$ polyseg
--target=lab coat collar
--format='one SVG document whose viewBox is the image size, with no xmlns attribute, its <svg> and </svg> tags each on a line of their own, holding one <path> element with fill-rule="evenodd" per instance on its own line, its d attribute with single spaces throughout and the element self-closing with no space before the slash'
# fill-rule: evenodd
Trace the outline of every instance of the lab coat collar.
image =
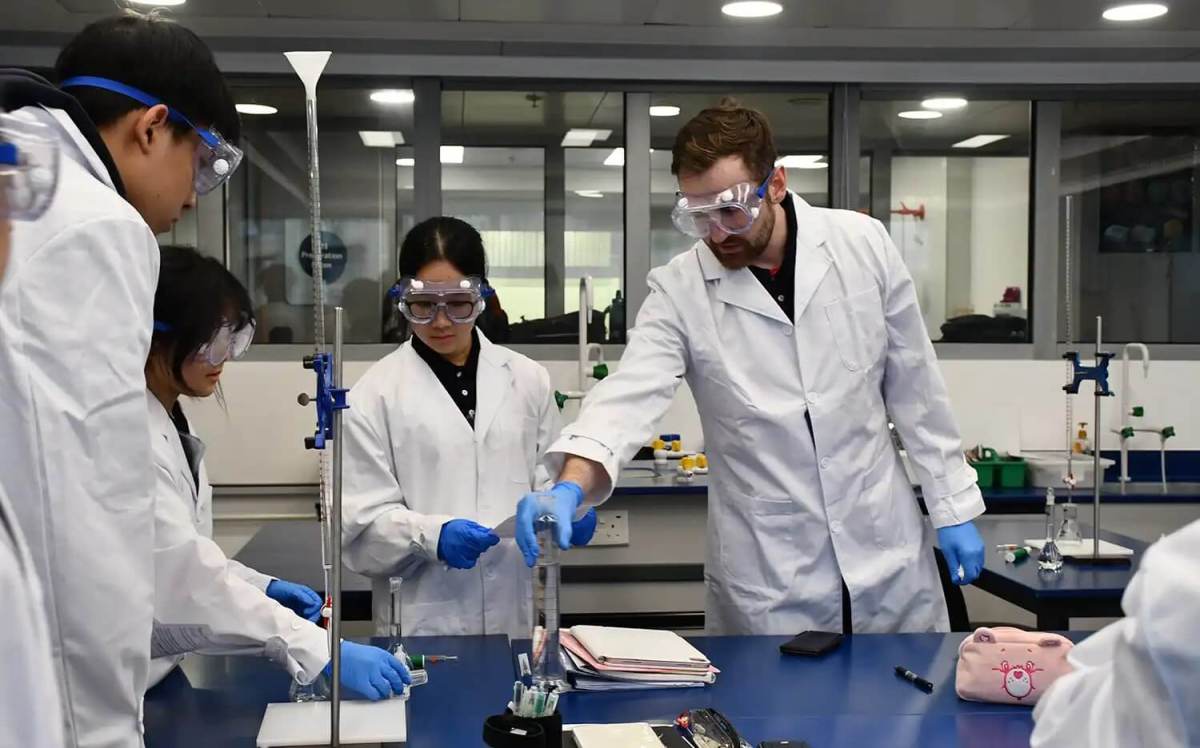
<svg viewBox="0 0 1200 748">
<path fill-rule="evenodd" d="M 826 242 L 824 221 L 817 211 L 795 193 L 791 193 L 797 221 L 794 303 L 794 312 L 797 319 L 802 315 L 831 265 L 828 254 L 823 248 Z M 746 268 L 731 270 L 723 266 L 710 249 L 701 240 L 694 247 L 700 262 L 704 280 L 718 282 L 717 297 L 722 302 L 743 308 L 786 324 L 793 324 L 750 271 Z"/>
<path fill-rule="evenodd" d="M 124 196 L 124 185 L 118 187 L 114 180 L 115 164 L 111 173 L 108 166 L 65 110 L 47 108 L 46 112 L 50 115 L 66 137 L 76 148 L 73 157 L 89 170 L 93 175 L 107 186 Z M 119 173 L 115 177 L 119 181 Z"/>
<path fill-rule="evenodd" d="M 476 404 L 475 437 L 478 442 L 482 442 L 496 416 L 512 382 L 511 353 L 503 348 L 491 343 L 482 332 L 477 330 L 480 343 L 479 363 L 476 376 Z"/>
</svg>

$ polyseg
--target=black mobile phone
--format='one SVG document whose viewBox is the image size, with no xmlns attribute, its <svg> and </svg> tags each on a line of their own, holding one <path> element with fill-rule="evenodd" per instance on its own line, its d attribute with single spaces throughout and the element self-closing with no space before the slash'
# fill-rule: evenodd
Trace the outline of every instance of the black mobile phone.
<svg viewBox="0 0 1200 748">
<path fill-rule="evenodd" d="M 843 635 L 839 633 L 819 631 L 805 631 L 780 646 L 780 651 L 785 654 L 793 655 L 814 656 L 822 655 L 835 649 L 840 645 L 843 639 Z"/>
<path fill-rule="evenodd" d="M 767 740 L 759 743 L 757 748 L 811 748 L 810 744 L 802 740 Z"/>
</svg>

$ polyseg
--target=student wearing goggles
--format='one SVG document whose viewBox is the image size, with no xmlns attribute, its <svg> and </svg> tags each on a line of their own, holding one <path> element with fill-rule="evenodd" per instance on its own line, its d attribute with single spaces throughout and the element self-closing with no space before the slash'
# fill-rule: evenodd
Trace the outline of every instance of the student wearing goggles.
<svg viewBox="0 0 1200 748">
<path fill-rule="evenodd" d="M 331 658 L 326 632 L 317 625 L 324 599 L 307 586 L 271 577 L 227 558 L 212 540 L 212 492 L 204 462 L 205 444 L 194 432 L 183 408 L 182 397 L 207 398 L 216 391 L 225 361 L 236 359 L 248 348 L 254 329 L 250 299 L 244 286 L 216 260 L 185 247 L 163 247 L 161 269 L 155 297 L 155 330 L 145 370 L 154 473 L 155 565 L 156 579 L 155 620 L 164 625 L 186 623 L 206 632 L 191 642 L 191 650 L 219 649 L 226 653 L 271 657 L 301 683 L 310 683 L 323 673 Z M 342 684 L 373 701 L 401 693 L 410 678 L 403 664 L 385 650 L 343 641 Z M 156 684 L 182 660 L 185 653 L 173 653 L 150 660 L 150 685 Z"/>
<path fill-rule="evenodd" d="M 50 632 L 42 602 L 44 593 L 26 539 L 4 487 L 0 481 L 0 588 L 4 589 L 9 613 L 0 632 L 0 662 L 4 662 L 7 691 L 0 703 L 0 730 L 12 744 L 33 748 L 60 748 L 64 743 L 61 714 L 62 704 L 52 654 Z M 39 215 L 54 195 L 58 150 L 55 144 L 27 133 L 25 124 L 0 111 L 0 302 L 5 294 L 3 283 L 10 249 L 11 222 L 29 220 Z M 35 170 L 50 164 L 48 181 L 36 176 Z M 0 334 L 0 348 L 4 348 L 5 338 Z"/>
<path fill-rule="evenodd" d="M 457 324 L 469 324 L 474 322 L 483 311 L 485 285 L 479 277 L 471 276 L 459 279 L 445 281 L 427 280 L 411 277 L 402 278 L 393 291 L 398 303 L 398 307 L 407 320 L 414 325 L 427 325 L 434 322 L 439 312 L 443 313 L 450 322 Z"/>
<path fill-rule="evenodd" d="M 187 117 L 156 97 L 118 81 L 95 76 L 77 76 L 63 81 L 59 86 L 67 90 L 84 87 L 100 89 L 123 95 L 148 107 L 166 106 L 168 120 L 181 124 L 195 132 L 199 140 L 195 153 L 193 180 L 194 191 L 200 195 L 209 193 L 225 182 L 239 166 L 243 157 L 242 151 L 225 140 L 217 130 L 197 126 Z"/>
<path fill-rule="evenodd" d="M 547 487 L 550 468 L 542 463 L 543 449 L 559 432 L 559 415 L 548 373 L 540 364 L 490 341 L 478 327 L 490 291 L 486 284 L 486 256 L 481 235 L 464 220 L 439 216 L 416 225 L 405 238 L 398 257 L 401 280 L 392 293 L 401 312 L 411 324 L 412 338 L 372 366 L 353 386 L 344 418 L 344 558 L 349 569 L 372 578 L 376 632 L 385 633 L 389 616 L 389 576 L 403 575 L 403 630 L 410 635 L 529 634 L 532 579 L 512 538 L 494 530 L 512 515 L 512 506 L 525 491 Z M 574 545 L 586 544 L 595 528 L 595 513 L 582 514 L 571 528 Z"/>
</svg>

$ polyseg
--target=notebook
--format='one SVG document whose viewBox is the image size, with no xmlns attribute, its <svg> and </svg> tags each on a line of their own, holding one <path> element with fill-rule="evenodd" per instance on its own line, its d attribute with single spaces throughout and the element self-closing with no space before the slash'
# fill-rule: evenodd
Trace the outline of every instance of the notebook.
<svg viewBox="0 0 1200 748">
<path fill-rule="evenodd" d="M 570 633 L 599 663 L 611 665 L 642 665 L 649 664 L 692 668 L 706 672 L 710 664 L 706 656 L 677 634 L 667 631 L 584 625 L 571 627 Z"/>
</svg>

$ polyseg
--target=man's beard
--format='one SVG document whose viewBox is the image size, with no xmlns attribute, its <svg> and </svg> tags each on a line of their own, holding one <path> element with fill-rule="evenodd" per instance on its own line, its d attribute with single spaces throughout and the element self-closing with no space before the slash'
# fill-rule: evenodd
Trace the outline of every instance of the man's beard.
<svg viewBox="0 0 1200 748">
<path fill-rule="evenodd" d="M 752 228 L 751 232 L 743 235 L 729 235 L 718 245 L 706 239 L 705 243 L 723 266 L 731 270 L 737 270 L 748 266 L 766 250 L 773 232 L 775 220 L 774 211 L 770 204 L 764 204 L 766 215 L 759 226 Z"/>
</svg>

